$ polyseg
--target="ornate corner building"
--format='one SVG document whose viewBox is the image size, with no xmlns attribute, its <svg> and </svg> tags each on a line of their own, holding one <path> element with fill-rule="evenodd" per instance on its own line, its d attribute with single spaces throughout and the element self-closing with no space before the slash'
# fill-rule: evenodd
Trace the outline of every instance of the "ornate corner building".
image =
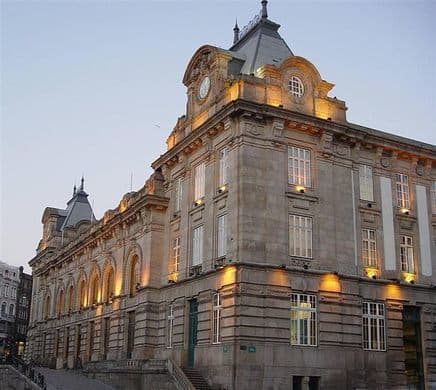
<svg viewBox="0 0 436 390">
<path fill-rule="evenodd" d="M 322 79 L 316 67 L 304 58 L 294 55 L 278 32 L 280 26 L 268 18 L 265 0 L 259 15 L 242 30 L 234 26 L 234 45 L 228 50 L 208 45 L 200 47 L 190 60 L 182 81 L 187 89 L 187 109 L 167 139 L 167 151 L 151 164 L 155 171 L 140 190 L 126 194 L 116 209 L 108 210 L 100 221 L 95 219 L 82 183 L 65 210 L 46 208 L 42 219 L 44 230 L 37 254 L 30 262 L 34 279 L 27 357 L 61 368 L 107 361 L 139 361 L 149 359 L 168 359 L 178 366 L 196 368 L 212 386 L 224 389 L 343 389 L 430 388 L 436 385 L 436 147 L 347 122 L 345 102 L 327 95 L 334 85 Z"/>
</svg>

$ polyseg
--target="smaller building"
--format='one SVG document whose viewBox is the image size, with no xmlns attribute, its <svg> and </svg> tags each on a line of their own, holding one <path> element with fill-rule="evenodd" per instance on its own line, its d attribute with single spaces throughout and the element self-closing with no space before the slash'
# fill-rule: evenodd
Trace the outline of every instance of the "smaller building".
<svg viewBox="0 0 436 390">
<path fill-rule="evenodd" d="M 13 352 L 14 355 L 21 357 L 23 356 L 26 341 L 26 337 L 30 314 L 30 310 L 32 289 L 32 275 L 23 272 L 23 267 L 19 266 L 19 283 L 17 293 L 16 308 L 15 319 L 14 334 L 13 338 L 15 343 L 15 348 Z"/>
<path fill-rule="evenodd" d="M 20 272 L 18 267 L 12 266 L 0 261 L 0 356 L 13 352 L 15 344 L 14 339 L 17 294 L 20 280 Z"/>
</svg>

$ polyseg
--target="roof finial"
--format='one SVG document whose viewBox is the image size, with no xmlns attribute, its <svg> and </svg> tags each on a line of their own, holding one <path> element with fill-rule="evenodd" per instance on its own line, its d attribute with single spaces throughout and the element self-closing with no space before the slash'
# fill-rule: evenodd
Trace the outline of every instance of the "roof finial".
<svg viewBox="0 0 436 390">
<path fill-rule="evenodd" d="M 262 6 L 261 15 L 262 18 L 267 18 L 268 16 L 267 9 L 267 5 L 268 1 L 266 0 L 262 0 L 261 3 Z"/>
<path fill-rule="evenodd" d="M 73 196 L 76 194 L 77 188 L 76 189 L 76 184 L 74 184 L 73 189 Z"/>
<path fill-rule="evenodd" d="M 83 191 L 84 189 L 84 176 L 82 173 L 81 183 L 80 190 Z"/>
<path fill-rule="evenodd" d="M 239 39 L 239 34 L 240 30 L 237 22 L 237 17 L 236 20 L 235 25 L 233 29 L 234 34 L 233 43 L 234 45 Z"/>
</svg>

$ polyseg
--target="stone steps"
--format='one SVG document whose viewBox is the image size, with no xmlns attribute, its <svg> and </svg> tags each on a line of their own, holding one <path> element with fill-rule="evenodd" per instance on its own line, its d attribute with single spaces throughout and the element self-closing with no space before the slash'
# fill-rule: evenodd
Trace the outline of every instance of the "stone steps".
<svg viewBox="0 0 436 390">
<path fill-rule="evenodd" d="M 186 376 L 190 381 L 195 388 L 197 390 L 211 390 L 211 388 L 204 378 L 199 372 L 194 369 L 190 368 L 182 368 L 182 369 Z"/>
</svg>

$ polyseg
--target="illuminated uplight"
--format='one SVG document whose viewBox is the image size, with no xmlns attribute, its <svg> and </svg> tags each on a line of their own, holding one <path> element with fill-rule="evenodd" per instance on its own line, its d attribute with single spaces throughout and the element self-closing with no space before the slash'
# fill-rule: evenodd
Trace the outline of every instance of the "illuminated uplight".
<svg viewBox="0 0 436 390">
<path fill-rule="evenodd" d="M 341 287 L 339 279 L 337 275 L 333 274 L 326 274 L 321 277 L 320 285 L 320 289 L 325 291 L 334 292 L 341 292 Z"/>
<path fill-rule="evenodd" d="M 222 271 L 221 278 L 221 286 L 232 284 L 234 284 L 236 281 L 236 274 L 237 268 L 234 266 L 228 266 Z"/>
<path fill-rule="evenodd" d="M 289 280 L 288 273 L 283 269 L 274 269 L 270 272 L 268 272 L 268 283 L 274 285 L 284 286 L 288 286 L 289 284 Z"/>
<path fill-rule="evenodd" d="M 385 286 L 385 297 L 389 299 L 402 299 L 403 296 L 402 293 L 400 286 L 397 284 L 391 283 Z"/>
</svg>

